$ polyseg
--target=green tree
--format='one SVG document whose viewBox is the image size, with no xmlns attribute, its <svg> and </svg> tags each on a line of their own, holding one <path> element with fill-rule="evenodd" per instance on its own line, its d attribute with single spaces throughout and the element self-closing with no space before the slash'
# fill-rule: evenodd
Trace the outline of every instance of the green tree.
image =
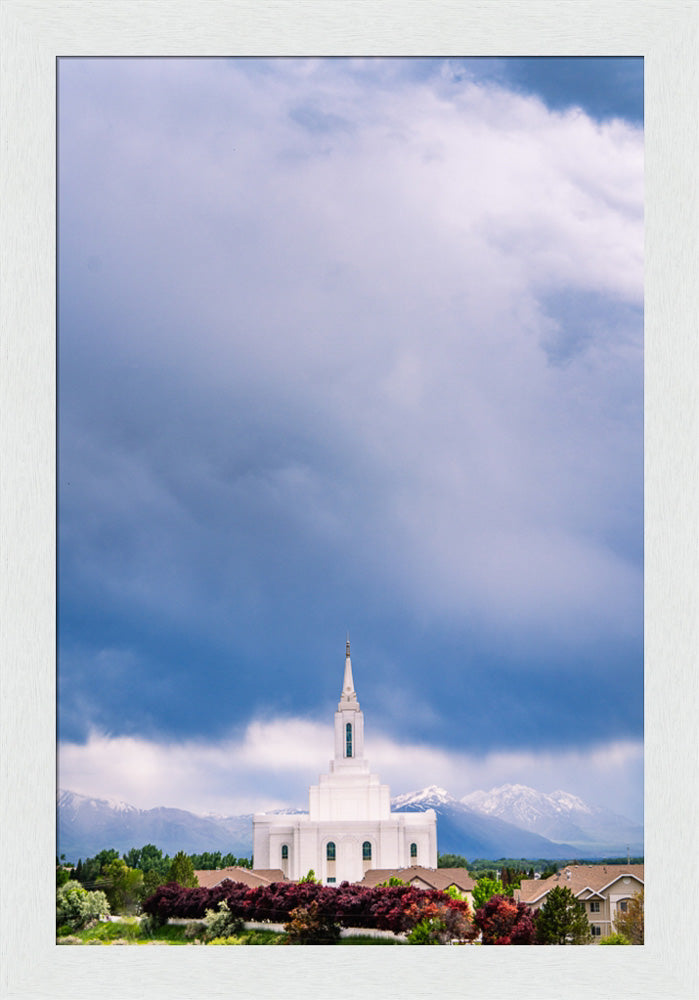
<svg viewBox="0 0 699 1000">
<path fill-rule="evenodd" d="M 154 870 L 149 870 L 143 874 L 143 898 L 146 898 L 154 893 L 159 886 L 166 883 L 168 879 L 167 875 L 163 875 Z"/>
<path fill-rule="evenodd" d="M 467 869 L 468 867 L 468 862 L 463 856 L 455 854 L 444 854 L 438 856 L 438 868 L 448 868 L 461 867 Z"/>
<path fill-rule="evenodd" d="M 536 916 L 537 941 L 542 944 L 567 945 L 576 945 L 589 944 L 592 939 L 590 928 L 583 903 L 576 899 L 568 887 L 556 886 L 548 892 L 546 900 Z"/>
<path fill-rule="evenodd" d="M 82 865 L 81 877 L 80 882 L 88 888 L 93 888 L 102 872 L 104 866 L 119 858 L 119 852 L 114 849 L 106 849 L 101 851 L 92 858 L 87 858 Z"/>
<path fill-rule="evenodd" d="M 100 891 L 91 892 L 84 889 L 82 885 L 76 881 L 70 880 L 57 891 L 56 924 L 61 933 L 65 928 L 69 933 L 80 929 L 104 916 L 109 915 L 109 905 L 105 894 Z"/>
<path fill-rule="evenodd" d="M 175 856 L 170 867 L 167 878 L 168 882 L 176 882 L 184 887 L 194 887 L 198 886 L 198 880 L 195 874 L 192 862 L 188 855 L 184 852 L 180 850 Z"/>
<path fill-rule="evenodd" d="M 473 901 L 474 909 L 479 909 L 494 895 L 502 895 L 506 894 L 502 882 L 493 878 L 487 876 L 483 876 L 476 881 L 473 891 Z"/>
<path fill-rule="evenodd" d="M 109 902 L 112 912 L 119 913 L 133 910 L 143 894 L 143 874 L 141 870 L 129 867 L 123 859 L 116 859 L 103 867 L 102 875 L 98 880 L 98 886 L 103 889 Z"/>
<path fill-rule="evenodd" d="M 163 857 L 163 852 L 153 844 L 147 844 L 140 848 L 132 848 L 122 856 L 129 867 L 140 869 L 144 874 L 151 871 L 155 871 L 159 874 L 165 876 L 168 872 L 171 864 L 171 860 L 167 855 Z"/>
<path fill-rule="evenodd" d="M 614 924 L 616 931 L 626 937 L 631 944 L 639 945 L 644 943 L 644 890 L 636 893 L 628 903 L 626 912 L 621 912 L 617 908 L 617 914 Z"/>
</svg>

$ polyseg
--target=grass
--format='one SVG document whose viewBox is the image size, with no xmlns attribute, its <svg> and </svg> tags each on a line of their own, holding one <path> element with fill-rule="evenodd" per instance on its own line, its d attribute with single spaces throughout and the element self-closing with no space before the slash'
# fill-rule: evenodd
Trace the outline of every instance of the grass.
<svg viewBox="0 0 699 1000">
<path fill-rule="evenodd" d="M 340 938 L 339 945 L 399 945 L 404 943 L 404 942 L 382 937 L 375 937 L 368 935 L 354 936 Z"/>
<path fill-rule="evenodd" d="M 118 922 L 101 922 L 93 927 L 63 935 L 58 938 L 59 943 L 90 945 L 112 945 L 116 943 L 132 945 L 160 944 L 177 946 L 190 945 L 203 942 L 204 929 L 192 936 L 185 924 L 166 924 L 150 933 L 143 933 L 137 918 L 128 918 Z M 286 934 L 280 931 L 253 929 L 225 939 L 219 938 L 215 940 L 215 944 L 252 946 L 261 945 L 277 945 L 285 943 Z M 368 935 L 342 938 L 336 943 L 342 945 L 391 945 L 401 943 L 387 938 L 375 938 Z"/>
</svg>

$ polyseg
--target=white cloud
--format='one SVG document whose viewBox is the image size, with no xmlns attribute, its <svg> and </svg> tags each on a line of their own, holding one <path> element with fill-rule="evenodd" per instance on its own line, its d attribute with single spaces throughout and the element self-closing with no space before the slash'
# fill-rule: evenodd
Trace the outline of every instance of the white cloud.
<svg viewBox="0 0 699 1000">
<path fill-rule="evenodd" d="M 251 721 L 241 736 L 214 743 L 201 741 L 159 742 L 140 737 L 110 736 L 93 731 L 84 746 L 65 742 L 59 745 L 59 774 L 61 787 L 84 794 L 119 799 L 143 808 L 165 805 L 203 813 L 239 814 L 290 805 L 307 808 L 307 788 L 326 770 L 332 753 L 332 727 L 306 719 L 292 717 Z M 581 750 L 492 752 L 481 756 L 419 744 L 401 744 L 379 733 L 370 735 L 366 750 L 372 769 L 397 794 L 437 783 L 459 797 L 478 788 L 487 789 L 507 782 L 525 784 L 545 792 L 561 789 L 578 795 L 593 805 L 603 805 L 638 818 L 642 805 L 639 795 L 643 750 L 640 742 L 615 741 Z"/>
</svg>

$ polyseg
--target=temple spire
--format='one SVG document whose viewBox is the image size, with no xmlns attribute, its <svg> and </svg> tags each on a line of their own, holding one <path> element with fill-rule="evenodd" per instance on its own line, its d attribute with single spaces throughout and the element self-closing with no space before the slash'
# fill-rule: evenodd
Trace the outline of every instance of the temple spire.
<svg viewBox="0 0 699 1000">
<path fill-rule="evenodd" d="M 350 654 L 350 641 L 348 632 L 346 643 L 346 656 L 344 673 L 343 686 L 340 701 L 338 707 L 338 711 L 353 709 L 359 712 L 359 704 L 356 695 L 353 678 Z"/>
</svg>

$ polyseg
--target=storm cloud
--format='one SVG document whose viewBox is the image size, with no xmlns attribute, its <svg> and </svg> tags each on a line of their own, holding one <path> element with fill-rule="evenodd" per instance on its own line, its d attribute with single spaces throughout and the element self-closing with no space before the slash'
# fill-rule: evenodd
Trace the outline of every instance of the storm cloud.
<svg viewBox="0 0 699 1000">
<path fill-rule="evenodd" d="M 642 427 L 643 137 L 638 121 L 559 102 L 448 60 L 60 60 L 59 87 L 59 700 L 61 737 L 78 746 L 96 731 L 145 741 L 216 740 L 256 719 L 282 714 L 324 723 L 339 694 L 346 631 L 351 630 L 357 690 L 368 720 L 387 736 L 452 754 L 571 754 L 642 737 Z"/>
</svg>

